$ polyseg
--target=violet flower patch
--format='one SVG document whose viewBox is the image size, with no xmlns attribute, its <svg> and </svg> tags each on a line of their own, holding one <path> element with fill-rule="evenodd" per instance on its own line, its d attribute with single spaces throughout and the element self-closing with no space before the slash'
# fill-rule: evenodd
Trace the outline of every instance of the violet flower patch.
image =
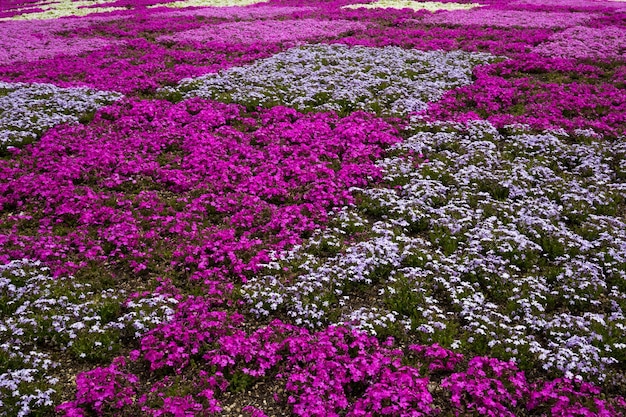
<svg viewBox="0 0 626 417">
<path fill-rule="evenodd" d="M 505 10 L 486 8 L 464 11 L 457 11 L 446 13 L 438 13 L 424 17 L 423 22 L 431 24 L 468 25 L 495 27 L 546 28 L 564 28 L 585 23 L 598 16 L 598 14 L 581 12 L 577 13 L 553 12 L 554 11 L 544 12 L 517 10 Z"/>
<path fill-rule="evenodd" d="M 320 21 L 312 19 L 303 19 L 301 20 L 289 20 L 285 21 L 271 20 L 257 21 L 248 23 L 244 22 L 228 23 L 200 28 L 182 32 L 169 36 L 162 36 L 156 39 L 160 42 L 175 43 L 179 42 L 192 44 L 209 42 L 240 43 L 252 44 L 257 42 L 266 43 L 284 43 L 292 47 L 305 40 L 312 40 L 316 38 L 333 37 L 345 32 L 363 29 L 366 27 L 363 23 L 337 20 L 331 21 Z"/>
<path fill-rule="evenodd" d="M 581 26 L 577 26 L 556 34 L 546 42 L 536 47 L 533 51 L 549 57 L 602 60 L 612 61 L 625 59 L 626 53 L 626 35 L 623 30 L 616 27 L 592 28 Z"/>
<path fill-rule="evenodd" d="M 85 27 L 95 23 L 109 20 L 113 18 L 101 16 L 78 20 L 58 20 L 1 22 L 0 27 L 0 66 L 25 61 L 35 61 L 61 55 L 66 56 L 74 56 L 85 52 L 99 49 L 116 42 L 116 40 L 96 38 L 87 39 L 74 37 L 59 36 L 58 32 L 70 31 Z"/>
</svg>

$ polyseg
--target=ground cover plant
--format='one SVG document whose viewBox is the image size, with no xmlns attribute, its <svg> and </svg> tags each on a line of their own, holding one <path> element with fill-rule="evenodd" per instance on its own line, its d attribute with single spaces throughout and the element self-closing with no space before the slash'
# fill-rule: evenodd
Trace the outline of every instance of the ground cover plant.
<svg viewBox="0 0 626 417">
<path fill-rule="evenodd" d="M 0 416 L 248 416 L 252 417 L 313 416 L 626 416 L 626 2 L 609 0 L 466 0 L 430 2 L 415 0 L 10 0 L 0 3 Z"/>
</svg>

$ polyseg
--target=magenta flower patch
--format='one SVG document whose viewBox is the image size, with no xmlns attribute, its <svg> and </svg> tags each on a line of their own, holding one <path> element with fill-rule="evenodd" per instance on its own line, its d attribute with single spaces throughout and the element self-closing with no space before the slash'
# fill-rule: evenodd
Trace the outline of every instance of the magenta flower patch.
<svg viewBox="0 0 626 417">
<path fill-rule="evenodd" d="M 617 416 L 626 415 L 626 284 L 626 62 L 626 3 L 621 0 L 379 0 L 8 0 L 0 2 L 0 416 L 131 417 L 246 416 L 250 417 Z"/>
<path fill-rule="evenodd" d="M 445 13 L 439 13 L 428 16 L 423 21 L 432 24 L 473 25 L 479 26 L 498 27 L 542 28 L 564 28 L 587 22 L 600 15 L 582 12 L 577 13 L 555 12 L 543 12 L 519 10 L 508 10 L 481 8 L 472 10 L 456 11 Z"/>
<path fill-rule="evenodd" d="M 256 263 L 265 257 L 261 249 L 271 241 L 276 249 L 298 242 L 301 236 L 314 230 L 325 218 L 329 207 L 351 202 L 350 187 L 363 185 L 381 175 L 372 160 L 381 155 L 382 148 L 398 141 L 393 128 L 383 121 L 361 112 L 343 120 L 331 114 L 305 116 L 285 107 L 246 116 L 240 107 L 199 100 L 189 100 L 176 105 L 159 101 L 130 101 L 108 107 L 99 113 L 91 126 L 63 126 L 51 131 L 41 139 L 40 145 L 3 164 L 2 177 L 12 179 L 2 184 L 4 198 L 1 203 L 4 209 L 34 210 L 37 235 L 19 233 L 23 214 L 16 213 L 3 221 L 2 247 L 7 259 L 42 259 L 58 273 L 83 267 L 95 260 L 127 265 L 136 273 L 151 270 L 165 259 L 164 267 L 186 270 L 191 279 L 207 279 L 220 281 L 230 274 L 242 276 L 255 270 Z M 152 246 L 158 242 L 170 246 L 168 258 L 155 258 Z M 38 166 L 47 166 L 46 172 L 31 171 Z M 141 211 L 131 210 L 135 204 Z"/>
<path fill-rule="evenodd" d="M 53 58 L 58 55 L 73 56 L 89 51 L 97 50 L 116 42 L 115 40 L 94 38 L 95 39 L 86 39 L 62 36 L 60 32 L 69 31 L 88 26 L 97 22 L 109 20 L 103 17 L 93 17 L 79 20 L 50 20 L 30 22 L 17 21 L 3 22 L 0 26 L 0 65 L 11 64 L 24 61 L 28 62 L 42 59 Z"/>
<path fill-rule="evenodd" d="M 198 298 L 181 307 L 189 312 L 198 311 L 197 319 L 205 322 L 203 344 L 196 338 L 189 339 L 184 329 L 186 321 L 176 321 L 154 330 L 156 338 L 177 328 L 177 333 L 185 336 L 176 343 L 177 357 L 186 353 L 197 358 L 195 364 L 217 370 L 212 374 L 196 369 L 193 374 L 170 373 L 158 382 L 138 381 L 136 375 L 123 373 L 149 365 L 154 366 L 154 356 L 161 356 L 159 345 L 143 345 L 142 350 L 131 353 L 133 363 L 116 362 L 109 366 L 79 376 L 77 399 L 57 407 L 66 417 L 94 412 L 98 415 L 139 411 L 151 415 L 219 412 L 225 410 L 215 395 L 249 386 L 269 375 L 285 389 L 264 401 L 288 408 L 291 414 L 299 416 L 363 416 L 372 415 L 395 416 L 421 416 L 438 415 L 442 411 L 438 406 L 444 398 L 450 405 L 447 409 L 456 414 L 476 412 L 482 415 L 510 415 L 546 405 L 566 416 L 578 412 L 590 415 L 617 415 L 624 402 L 599 399 L 590 402 L 591 395 L 601 395 L 597 387 L 559 379 L 540 385 L 531 384 L 514 363 L 483 357 L 476 357 L 457 367 L 457 373 L 447 368 L 435 380 L 421 374 L 414 366 L 402 364 L 414 360 L 390 340 L 381 343 L 375 338 L 339 327 L 331 327 L 321 332 L 313 333 L 276 321 L 249 334 L 242 330 L 241 318 L 229 317 L 224 312 L 202 313 L 207 304 Z M 186 381 L 185 396 L 176 395 L 175 380 Z M 241 410 L 262 417 L 263 411 L 248 405 Z M 428 347 L 412 345 L 409 350 L 428 352 Z M 431 365 L 428 353 L 420 358 L 428 369 Z M 463 356 L 442 352 L 448 356 Z M 119 377 L 126 375 L 123 383 Z"/>
<path fill-rule="evenodd" d="M 534 49 L 534 52 L 550 57 L 581 59 L 614 60 L 623 60 L 626 52 L 626 35 L 623 30 L 617 27 L 610 26 L 603 28 L 590 28 L 582 26 L 577 26 L 566 30 L 555 35 L 547 42 Z"/>
</svg>

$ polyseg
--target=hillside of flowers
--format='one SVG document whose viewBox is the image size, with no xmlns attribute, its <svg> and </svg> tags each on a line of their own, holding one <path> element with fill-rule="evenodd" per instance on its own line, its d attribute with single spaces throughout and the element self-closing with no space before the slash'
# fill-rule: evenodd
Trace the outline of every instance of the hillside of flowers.
<svg viewBox="0 0 626 417">
<path fill-rule="evenodd" d="M 4 0 L 0 2 L 0 417 L 426 417 L 617 417 L 626 415 L 626 0 Z"/>
</svg>

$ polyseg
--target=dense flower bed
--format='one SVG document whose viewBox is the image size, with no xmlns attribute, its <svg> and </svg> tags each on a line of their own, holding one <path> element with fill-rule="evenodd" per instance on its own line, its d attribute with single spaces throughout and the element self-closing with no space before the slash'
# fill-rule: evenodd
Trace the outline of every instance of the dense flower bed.
<svg viewBox="0 0 626 417">
<path fill-rule="evenodd" d="M 417 336 L 419 340 L 461 347 L 469 343 L 470 350 L 515 360 L 530 370 L 536 367 L 566 375 L 605 378 L 612 364 L 617 364 L 625 353 L 622 335 L 626 325 L 624 319 L 626 226 L 616 215 L 626 188 L 617 178 L 625 178 L 626 144 L 609 144 L 580 132 L 577 138 L 557 132 L 531 133 L 515 126 L 502 135 L 488 123 L 471 123 L 464 127 L 443 124 L 410 126 L 421 131 L 396 147 L 401 156 L 381 161 L 389 188 L 358 190 L 355 208 L 338 213 L 337 224 L 309 240 L 306 245 L 284 254 L 267 266 L 268 271 L 285 271 L 284 277 L 276 273 L 256 276 L 244 285 L 244 293 L 254 312 L 264 316 L 281 309 L 298 323 L 317 328 L 323 324 L 354 321 L 358 327 L 385 334 L 395 327 Z M 412 170 L 416 160 L 406 154 L 432 156 L 421 170 Z M 288 274 L 295 269 L 304 272 L 295 282 Z M 355 228 L 362 232 L 354 243 Z M 363 299 L 363 292 L 376 296 Z"/>
<path fill-rule="evenodd" d="M 85 88 L 61 88 L 48 84 L 29 84 L 0 82 L 0 148 L 4 153 L 8 147 L 27 144 L 37 139 L 48 129 L 62 123 L 85 121 L 99 108 L 120 98 L 120 94 L 111 92 L 91 91 Z"/>
<path fill-rule="evenodd" d="M 470 84 L 470 71 L 475 65 L 496 59 L 486 54 L 453 53 L 409 51 L 396 47 L 375 48 L 359 47 L 348 48 L 344 45 L 301 46 L 241 68 L 235 67 L 216 74 L 210 74 L 194 79 L 183 80 L 178 87 L 164 90 L 164 95 L 172 100 L 197 96 L 244 104 L 249 108 L 285 105 L 304 111 L 334 111 L 340 114 L 348 114 L 356 110 L 365 110 L 377 114 L 400 115 L 427 109 L 427 103 L 440 99 L 445 91 L 460 86 Z M 333 24 L 342 25 L 336 20 Z"/>
<path fill-rule="evenodd" d="M 626 411 L 626 2 L 606 0 L 181 0 L 8 0 L 0 3 L 0 416 L 329 416 L 622 416 Z"/>
</svg>

